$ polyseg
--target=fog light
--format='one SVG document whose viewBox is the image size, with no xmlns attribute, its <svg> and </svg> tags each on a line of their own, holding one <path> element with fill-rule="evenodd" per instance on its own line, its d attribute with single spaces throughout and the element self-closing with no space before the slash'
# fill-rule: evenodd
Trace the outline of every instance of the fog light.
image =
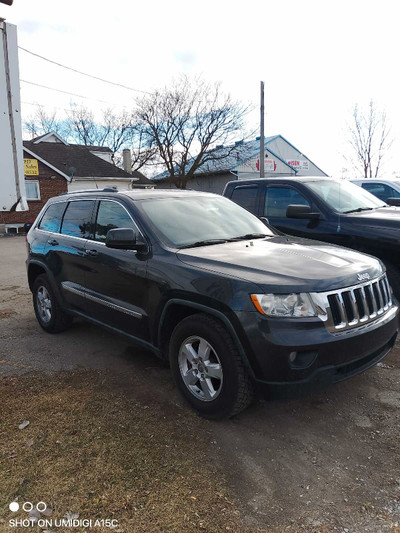
<svg viewBox="0 0 400 533">
<path fill-rule="evenodd" d="M 289 362 L 290 366 L 294 369 L 304 369 L 310 367 L 316 360 L 318 356 L 318 351 L 299 351 L 297 352 L 291 352 L 289 355 Z"/>
</svg>

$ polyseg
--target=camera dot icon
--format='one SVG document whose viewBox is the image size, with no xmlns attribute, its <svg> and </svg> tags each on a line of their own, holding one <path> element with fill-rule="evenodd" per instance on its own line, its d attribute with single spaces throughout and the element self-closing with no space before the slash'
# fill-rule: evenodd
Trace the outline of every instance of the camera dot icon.
<svg viewBox="0 0 400 533">
<path fill-rule="evenodd" d="M 10 511 L 15 512 L 17 512 L 19 510 L 19 506 L 18 502 L 14 501 L 9 504 L 9 507 Z"/>
</svg>

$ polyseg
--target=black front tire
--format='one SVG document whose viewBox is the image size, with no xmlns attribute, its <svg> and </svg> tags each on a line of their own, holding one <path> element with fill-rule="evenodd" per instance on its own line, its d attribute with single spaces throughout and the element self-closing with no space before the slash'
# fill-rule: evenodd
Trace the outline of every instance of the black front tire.
<svg viewBox="0 0 400 533">
<path fill-rule="evenodd" d="M 47 275 L 38 275 L 34 282 L 32 291 L 33 295 L 33 304 L 36 317 L 40 325 L 46 332 L 53 333 L 57 333 L 65 330 L 69 328 L 73 321 L 72 317 L 65 312 L 61 307 L 59 303 Z M 45 298 L 46 303 L 41 305 L 41 301 Z"/>
<path fill-rule="evenodd" d="M 184 319 L 175 327 L 170 340 L 169 351 L 170 367 L 176 384 L 180 392 L 190 405 L 199 415 L 209 419 L 215 419 L 228 418 L 237 414 L 245 409 L 252 403 L 254 396 L 254 388 L 253 383 L 245 367 L 241 356 L 230 334 L 221 322 L 205 314 L 195 314 Z M 215 399 L 201 399 L 185 384 L 181 367 L 180 354 L 185 340 L 196 338 L 204 339 L 212 348 L 214 360 L 218 360 L 218 364 L 222 370 L 221 384 Z M 200 382 L 196 382 L 192 387 L 200 389 Z"/>
</svg>

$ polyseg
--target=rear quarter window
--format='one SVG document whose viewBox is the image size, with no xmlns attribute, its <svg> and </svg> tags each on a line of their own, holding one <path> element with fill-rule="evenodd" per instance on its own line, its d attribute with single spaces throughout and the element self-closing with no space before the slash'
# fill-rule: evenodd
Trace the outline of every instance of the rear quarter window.
<svg viewBox="0 0 400 533">
<path fill-rule="evenodd" d="M 59 233 L 62 217 L 66 206 L 66 202 L 57 202 L 59 203 L 52 204 L 47 208 L 44 214 L 39 223 L 38 228 L 47 231 L 52 232 Z"/>
<path fill-rule="evenodd" d="M 249 211 L 255 215 L 257 211 L 257 201 L 258 185 L 252 185 L 250 186 L 239 186 L 234 189 L 232 193 L 231 200 Z"/>
</svg>

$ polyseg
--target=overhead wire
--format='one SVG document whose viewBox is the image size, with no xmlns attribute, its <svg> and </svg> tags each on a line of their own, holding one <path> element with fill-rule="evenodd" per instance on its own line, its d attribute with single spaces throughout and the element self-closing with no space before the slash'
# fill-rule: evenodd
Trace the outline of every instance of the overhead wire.
<svg viewBox="0 0 400 533">
<path fill-rule="evenodd" d="M 21 79 L 20 81 L 24 83 L 54 91 L 76 97 L 91 100 L 96 101 L 107 104 L 114 105 L 116 105 L 114 103 L 94 98 L 86 96 L 73 93 L 59 89 L 36 83 L 31 81 Z"/>
<path fill-rule="evenodd" d="M 90 78 L 112 85 L 128 90 L 145 94 L 151 94 L 150 92 L 139 89 L 134 88 L 120 83 L 111 81 L 79 70 L 62 64 L 58 62 L 45 57 L 20 46 L 17 47 L 25 52 L 41 59 L 57 66 L 71 71 Z"/>
</svg>

